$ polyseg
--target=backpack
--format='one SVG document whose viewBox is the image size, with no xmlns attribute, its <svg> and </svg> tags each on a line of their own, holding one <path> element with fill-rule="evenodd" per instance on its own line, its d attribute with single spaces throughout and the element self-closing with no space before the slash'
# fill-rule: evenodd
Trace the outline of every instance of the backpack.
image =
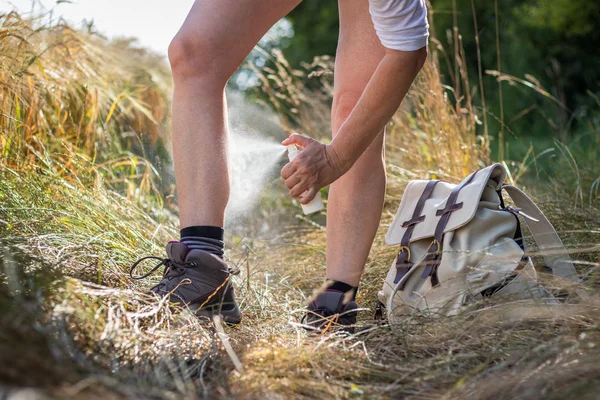
<svg viewBox="0 0 600 400">
<path fill-rule="evenodd" d="M 561 240 L 550 223 L 533 201 L 517 187 L 504 184 L 507 173 L 503 164 L 495 164 L 471 174 L 458 185 L 436 180 L 429 181 L 419 180 L 411 181 L 406 188 L 398 210 L 386 236 L 386 244 L 400 247 L 398 254 L 388 273 L 378 297 L 391 324 L 397 323 L 416 312 L 450 316 L 491 296 L 515 299 L 532 298 L 553 298 L 537 283 L 538 275 L 528 254 L 521 230 L 519 216 L 523 217 L 547 264 L 556 278 L 577 282 L 576 271 Z M 505 206 L 502 196 L 503 189 L 510 197 L 517 207 Z"/>
</svg>

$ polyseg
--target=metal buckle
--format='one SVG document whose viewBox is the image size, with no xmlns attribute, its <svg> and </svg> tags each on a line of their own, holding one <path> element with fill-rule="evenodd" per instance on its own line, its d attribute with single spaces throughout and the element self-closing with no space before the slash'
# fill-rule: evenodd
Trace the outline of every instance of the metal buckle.
<svg viewBox="0 0 600 400">
<path fill-rule="evenodd" d="M 406 251 L 407 255 L 407 262 L 410 262 L 411 256 L 411 252 L 409 247 L 405 246 L 401 246 L 399 251 L 398 253 L 398 257 L 402 252 Z"/>
<path fill-rule="evenodd" d="M 430 245 L 429 248 L 430 250 L 434 245 L 436 246 L 436 250 L 434 254 L 439 254 L 441 251 L 441 246 L 440 242 L 435 239 L 434 239 Z"/>
</svg>

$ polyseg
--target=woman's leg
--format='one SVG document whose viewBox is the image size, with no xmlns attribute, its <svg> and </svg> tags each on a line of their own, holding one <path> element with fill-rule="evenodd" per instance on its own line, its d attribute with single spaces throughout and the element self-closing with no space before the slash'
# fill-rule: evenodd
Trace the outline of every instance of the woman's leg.
<svg viewBox="0 0 600 400">
<path fill-rule="evenodd" d="M 384 132 L 382 132 L 354 165 L 348 173 L 332 184 L 330 189 L 327 219 L 327 278 L 354 286 L 358 286 L 381 217 L 386 185 L 385 166 L 383 152 Z M 384 49 L 376 35 L 368 8 L 368 0 L 340 0 L 340 35 L 336 58 L 334 82 L 334 98 L 332 112 L 332 130 L 334 137 L 354 107 L 371 77 L 384 55 Z"/>
<path fill-rule="evenodd" d="M 185 22 L 169 47 L 169 54 L 175 85 L 173 105 L 173 151 L 181 224 L 182 228 L 190 226 L 223 226 L 225 209 L 229 198 L 229 184 L 227 144 L 228 134 L 224 88 L 228 80 L 261 37 L 281 18 L 292 10 L 301 0 L 196 0 Z"/>
</svg>

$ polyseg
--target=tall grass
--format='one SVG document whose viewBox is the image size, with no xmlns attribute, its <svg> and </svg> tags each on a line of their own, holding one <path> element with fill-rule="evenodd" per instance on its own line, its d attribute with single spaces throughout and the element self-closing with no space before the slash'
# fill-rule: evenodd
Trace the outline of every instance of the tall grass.
<svg viewBox="0 0 600 400">
<path fill-rule="evenodd" d="M 150 161 L 168 161 L 168 154 L 164 149 L 164 127 L 167 123 L 168 91 L 170 80 L 162 59 L 125 41 L 106 47 L 105 40 L 91 32 L 83 33 L 61 23 L 47 26 L 44 19 L 24 19 L 14 12 L 0 16 L 1 35 L 0 40 L 0 128 L 0 164 L 17 170 L 37 166 L 51 169 L 59 176 L 74 180 L 87 179 L 101 181 L 120 190 L 126 189 L 129 198 L 146 194 L 157 194 L 157 171 L 143 156 L 156 158 Z M 87 167 L 80 169 L 82 161 L 94 164 L 93 174 Z M 152 154 L 146 154 L 146 149 L 151 149 Z"/>
<path fill-rule="evenodd" d="M 438 176 L 457 179 L 484 165 L 489 163 L 489 138 L 478 135 L 476 129 L 479 119 L 468 95 L 463 106 L 457 107 L 448 97 L 448 87 L 442 84 L 438 59 L 445 54 L 442 46 L 433 49 L 428 61 L 411 89 L 403 106 L 394 117 L 387 129 L 388 159 L 392 165 L 411 165 L 411 176 Z M 333 60 L 328 57 L 318 57 L 311 63 L 305 63 L 300 70 L 293 70 L 277 49 L 270 55 L 271 67 L 255 71 L 261 84 L 254 89 L 260 92 L 273 110 L 277 112 L 288 130 L 300 129 L 307 134 L 321 140 L 330 141 L 329 109 L 333 94 Z M 468 87 L 468 78 L 465 68 L 461 68 L 456 76 Z M 465 63 L 464 57 L 460 62 Z"/>
</svg>

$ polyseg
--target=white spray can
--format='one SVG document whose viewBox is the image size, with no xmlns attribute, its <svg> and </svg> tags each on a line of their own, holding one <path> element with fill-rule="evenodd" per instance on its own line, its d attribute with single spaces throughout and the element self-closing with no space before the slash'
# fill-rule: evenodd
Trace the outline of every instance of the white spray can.
<svg viewBox="0 0 600 400">
<path fill-rule="evenodd" d="M 305 215 L 313 214 L 320 211 L 324 209 L 324 205 L 322 199 L 320 191 L 318 191 L 316 195 L 313 200 L 312 200 L 307 204 L 302 204 L 302 208 Z M 289 160 L 292 161 L 301 153 L 297 146 L 291 145 L 287 147 Z"/>
</svg>

